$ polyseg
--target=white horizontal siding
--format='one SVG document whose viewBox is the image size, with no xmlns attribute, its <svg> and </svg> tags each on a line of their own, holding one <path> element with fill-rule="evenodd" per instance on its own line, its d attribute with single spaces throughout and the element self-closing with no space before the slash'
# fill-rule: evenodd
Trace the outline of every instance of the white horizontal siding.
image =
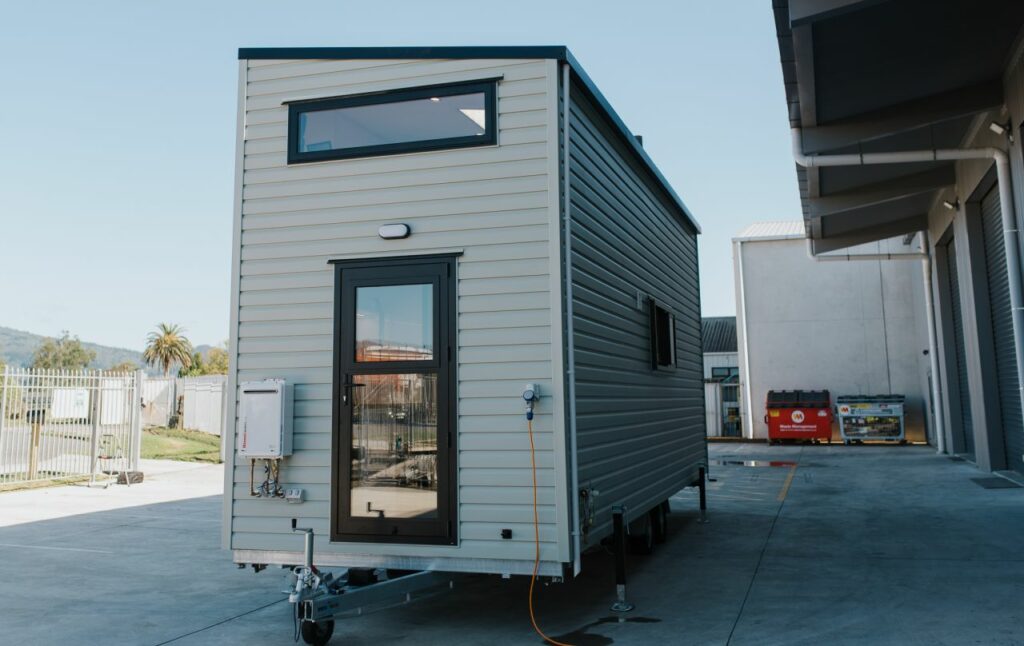
<svg viewBox="0 0 1024 646">
<path fill-rule="evenodd" d="M 548 110 L 549 65 L 543 61 L 249 61 L 247 73 L 238 259 L 237 382 L 279 376 L 295 384 L 294 455 L 283 463 L 282 481 L 305 489 L 306 501 L 300 506 L 248 496 L 249 465 L 235 461 L 231 545 L 236 550 L 296 550 L 289 519 L 295 517 L 325 537 L 317 542 L 318 552 L 365 554 L 367 545 L 329 543 L 333 319 L 334 278 L 329 259 L 463 250 L 458 263 L 458 452 L 459 546 L 375 545 L 374 554 L 500 559 L 532 559 L 532 498 L 529 446 L 520 394 L 524 381 L 537 382 L 543 393 L 555 393 L 553 333 L 550 229 L 558 193 L 552 193 L 550 132 L 554 117 Z M 501 76 L 498 92 L 498 146 L 287 166 L 287 101 Z M 543 559 L 565 559 L 556 524 L 556 501 L 563 498 L 554 464 L 565 459 L 554 449 L 562 421 L 544 405 L 534 421 Z M 414 234 L 406 240 L 382 241 L 376 234 L 381 223 L 408 222 Z M 503 528 L 513 529 L 513 540 L 499 539 Z"/>
</svg>

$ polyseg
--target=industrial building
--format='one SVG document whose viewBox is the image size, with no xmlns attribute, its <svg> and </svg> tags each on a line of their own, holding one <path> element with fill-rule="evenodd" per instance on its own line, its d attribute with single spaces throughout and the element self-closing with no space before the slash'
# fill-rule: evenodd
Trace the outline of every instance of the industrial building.
<svg viewBox="0 0 1024 646">
<path fill-rule="evenodd" d="M 705 408 L 707 420 L 707 437 L 743 437 L 742 413 L 740 406 L 740 375 L 737 345 L 736 317 L 703 317 L 702 323 L 703 360 L 705 391 Z"/>
<path fill-rule="evenodd" d="M 833 0 L 773 0 L 773 5 L 806 238 L 812 255 L 895 237 L 917 235 L 929 288 L 918 311 L 926 320 L 934 417 L 934 443 L 940 451 L 963 455 L 984 470 L 1024 472 L 1024 427 L 1021 371 L 1024 365 L 1024 302 L 1022 298 L 1020 234 L 1024 195 L 1021 124 L 1024 119 L 1024 3 L 1001 0 L 919 0 L 883 1 Z"/>
<path fill-rule="evenodd" d="M 765 399 L 769 390 L 830 391 L 832 397 L 847 396 L 903 395 L 906 399 L 906 436 L 910 441 L 926 441 L 927 396 L 928 342 L 924 305 L 921 259 L 914 257 L 904 260 L 884 260 L 881 255 L 909 254 L 919 250 L 914 240 L 888 240 L 861 245 L 847 251 L 811 257 L 807 252 L 802 221 L 783 221 L 751 224 L 733 239 L 740 377 L 745 438 L 767 438 Z"/>
</svg>

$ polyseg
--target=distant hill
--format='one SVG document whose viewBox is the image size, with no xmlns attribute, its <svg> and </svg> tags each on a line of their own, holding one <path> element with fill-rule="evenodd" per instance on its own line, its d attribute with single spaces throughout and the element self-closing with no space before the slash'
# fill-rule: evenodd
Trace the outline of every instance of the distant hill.
<svg viewBox="0 0 1024 646">
<path fill-rule="evenodd" d="M 9 364 L 26 367 L 31 364 L 34 351 L 48 337 L 0 326 L 0 359 Z M 82 345 L 86 348 L 95 352 L 97 356 L 89 368 L 105 369 L 125 361 L 131 361 L 141 366 L 143 365 L 142 353 L 130 349 L 110 347 L 83 341 Z"/>
</svg>

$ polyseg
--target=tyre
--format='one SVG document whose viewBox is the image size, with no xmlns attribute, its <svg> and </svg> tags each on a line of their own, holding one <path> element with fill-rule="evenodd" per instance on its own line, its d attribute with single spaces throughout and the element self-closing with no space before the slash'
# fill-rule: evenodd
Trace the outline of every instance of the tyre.
<svg viewBox="0 0 1024 646">
<path fill-rule="evenodd" d="M 333 633 L 335 623 L 332 619 L 328 621 L 320 622 L 302 621 L 300 629 L 301 635 L 304 642 L 313 646 L 326 646 L 330 640 Z"/>
<path fill-rule="evenodd" d="M 654 534 L 651 519 L 651 514 L 647 513 L 638 518 L 629 526 L 628 545 L 630 553 L 637 555 L 647 555 L 652 553 L 654 548 Z"/>
<path fill-rule="evenodd" d="M 658 544 L 666 543 L 667 537 L 667 512 L 668 502 L 664 501 L 652 509 L 650 513 L 653 541 Z"/>
</svg>

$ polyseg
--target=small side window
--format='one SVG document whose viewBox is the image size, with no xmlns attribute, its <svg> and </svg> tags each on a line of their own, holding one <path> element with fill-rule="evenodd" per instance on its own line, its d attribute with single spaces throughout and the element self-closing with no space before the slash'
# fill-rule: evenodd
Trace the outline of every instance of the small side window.
<svg viewBox="0 0 1024 646">
<path fill-rule="evenodd" d="M 657 370 L 674 369 L 676 364 L 675 339 L 675 321 L 672 313 L 652 299 L 650 305 L 651 350 L 652 368 Z"/>
<path fill-rule="evenodd" d="M 711 372 L 712 381 L 720 381 L 724 383 L 734 383 L 737 381 L 739 372 L 737 367 L 712 367 Z"/>
</svg>

